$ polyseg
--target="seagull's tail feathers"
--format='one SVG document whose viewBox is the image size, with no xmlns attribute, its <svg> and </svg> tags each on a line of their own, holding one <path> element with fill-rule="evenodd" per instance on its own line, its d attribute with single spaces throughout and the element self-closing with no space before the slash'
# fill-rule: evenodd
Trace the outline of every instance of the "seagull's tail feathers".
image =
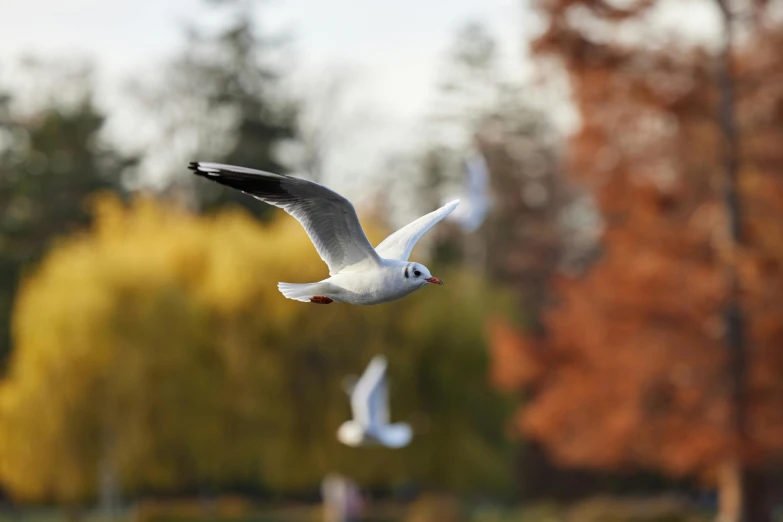
<svg viewBox="0 0 783 522">
<path fill-rule="evenodd" d="M 292 283 L 278 282 L 278 290 L 287 298 L 303 302 L 311 302 L 311 298 L 318 296 L 323 296 L 323 284 L 319 282 L 315 283 L 298 284 Z M 319 293 L 319 288 L 322 291 Z"/>
</svg>

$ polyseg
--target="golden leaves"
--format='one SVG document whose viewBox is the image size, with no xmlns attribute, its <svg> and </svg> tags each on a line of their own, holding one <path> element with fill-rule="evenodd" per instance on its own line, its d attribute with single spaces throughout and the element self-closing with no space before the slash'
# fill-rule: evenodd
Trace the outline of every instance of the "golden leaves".
<svg viewBox="0 0 783 522">
<path fill-rule="evenodd" d="M 228 210 L 203 218 L 143 196 L 126 205 L 110 195 L 96 199 L 96 222 L 90 231 L 61 241 L 23 285 L 14 314 L 15 349 L 9 376 L 0 388 L 0 481 L 17 498 L 73 501 L 94 495 L 99 464 L 113 467 L 125 491 L 181 489 L 204 483 L 253 483 L 280 489 L 310 487 L 333 469 L 346 470 L 363 482 L 388 483 L 410 475 L 455 488 L 505 484 L 505 444 L 499 431 L 507 408 L 486 383 L 483 321 L 486 313 L 501 312 L 510 305 L 475 278 L 452 273 L 443 289 L 425 289 L 403 301 L 375 307 L 313 306 L 285 299 L 276 288 L 277 281 L 304 282 L 321 280 L 328 272 L 300 225 L 288 216 L 263 226 L 242 212 Z M 349 413 L 341 381 L 346 374 L 357 373 L 379 351 L 389 358 L 394 419 L 425 419 L 432 429 L 418 433 L 414 444 L 400 453 L 378 451 L 358 454 L 339 445 L 333 434 Z M 367 232 L 376 239 L 381 232 L 371 225 Z"/>
</svg>

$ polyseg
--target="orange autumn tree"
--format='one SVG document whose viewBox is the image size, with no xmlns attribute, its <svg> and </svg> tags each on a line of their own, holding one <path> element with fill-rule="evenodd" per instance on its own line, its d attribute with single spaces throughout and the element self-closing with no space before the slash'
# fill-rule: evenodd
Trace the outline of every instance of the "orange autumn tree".
<svg viewBox="0 0 783 522">
<path fill-rule="evenodd" d="M 543 313 L 544 336 L 521 335 L 502 323 L 492 325 L 495 382 L 504 389 L 526 391 L 527 401 L 513 422 L 520 431 L 542 442 L 559 464 L 604 469 L 647 468 L 678 476 L 689 475 L 715 481 L 738 453 L 748 465 L 760 470 L 780 465 L 783 455 L 783 161 L 783 27 L 773 25 L 764 12 L 766 2 L 753 3 L 757 17 L 744 17 L 743 38 L 733 57 L 739 149 L 739 180 L 743 241 L 732 258 L 722 195 L 726 142 L 717 116 L 722 94 L 716 86 L 715 53 L 681 39 L 648 42 L 640 25 L 669 2 L 650 0 L 623 3 L 598 0 L 542 0 L 537 3 L 549 22 L 535 49 L 540 57 L 557 58 L 565 67 L 582 125 L 569 141 L 565 170 L 592 193 L 604 222 L 601 258 L 579 279 L 560 278 L 551 285 L 559 303 Z M 732 427 L 731 367 L 725 340 L 726 265 L 734 260 L 738 268 L 748 356 L 745 390 L 748 435 L 740 449 Z"/>
</svg>

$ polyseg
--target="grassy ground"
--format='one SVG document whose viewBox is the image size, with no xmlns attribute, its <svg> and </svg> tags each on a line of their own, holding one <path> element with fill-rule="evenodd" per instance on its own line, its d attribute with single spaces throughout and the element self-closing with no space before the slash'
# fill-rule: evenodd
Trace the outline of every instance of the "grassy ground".
<svg viewBox="0 0 783 522">
<path fill-rule="evenodd" d="M 711 514 L 696 509 L 679 499 L 669 498 L 626 499 L 596 498 L 571 506 L 542 503 L 528 506 L 504 507 L 490 505 L 467 506 L 452 496 L 426 496 L 407 506 L 392 504 L 377 504 L 370 506 L 360 522 L 709 522 L 712 518 Z M 172 503 L 141 503 L 113 518 L 104 516 L 97 512 L 84 512 L 79 519 L 68 518 L 63 510 L 51 509 L 36 509 L 0 510 L 0 522 L 112 522 L 322 522 L 324 518 L 319 505 L 299 505 L 280 507 L 260 507 L 235 499 L 212 504 L 208 509 L 197 500 Z"/>
</svg>

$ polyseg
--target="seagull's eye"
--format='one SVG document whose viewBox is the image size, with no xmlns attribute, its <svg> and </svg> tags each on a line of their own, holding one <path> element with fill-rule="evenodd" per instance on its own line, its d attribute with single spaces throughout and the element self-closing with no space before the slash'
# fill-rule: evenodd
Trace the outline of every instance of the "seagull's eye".
<svg viewBox="0 0 783 522">
<path fill-rule="evenodd" d="M 414 270 L 414 275 L 417 277 L 421 275 L 421 272 L 418 270 Z"/>
</svg>

